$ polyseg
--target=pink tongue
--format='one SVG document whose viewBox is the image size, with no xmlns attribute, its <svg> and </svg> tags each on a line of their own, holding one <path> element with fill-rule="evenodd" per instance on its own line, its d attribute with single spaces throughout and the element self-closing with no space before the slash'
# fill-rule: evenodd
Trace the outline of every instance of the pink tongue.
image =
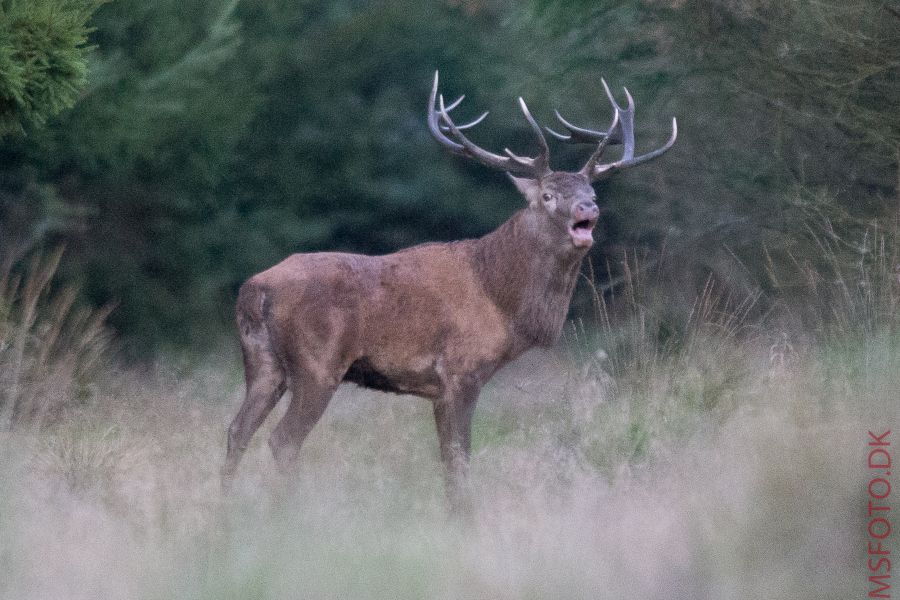
<svg viewBox="0 0 900 600">
<path fill-rule="evenodd" d="M 592 233 L 591 229 L 585 228 L 573 228 L 572 233 L 573 240 L 580 242 L 588 242 L 592 241 Z"/>
</svg>

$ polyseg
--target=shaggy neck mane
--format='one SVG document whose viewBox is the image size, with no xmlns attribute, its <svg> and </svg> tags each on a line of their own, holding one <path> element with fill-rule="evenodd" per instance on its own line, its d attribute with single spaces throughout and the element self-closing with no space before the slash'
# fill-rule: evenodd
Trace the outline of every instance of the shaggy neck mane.
<svg viewBox="0 0 900 600">
<path fill-rule="evenodd" d="M 564 325 L 583 255 L 579 253 L 567 253 L 563 256 L 549 246 L 547 241 L 525 210 L 520 210 L 496 230 L 477 240 L 474 255 L 474 266 L 486 291 L 500 309 L 511 321 L 512 329 L 526 346 L 550 346 L 558 340 Z"/>
</svg>

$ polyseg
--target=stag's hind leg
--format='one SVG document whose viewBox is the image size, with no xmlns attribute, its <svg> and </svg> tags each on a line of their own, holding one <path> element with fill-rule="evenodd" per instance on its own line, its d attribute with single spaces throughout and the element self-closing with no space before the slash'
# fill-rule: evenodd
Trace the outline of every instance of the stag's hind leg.
<svg viewBox="0 0 900 600">
<path fill-rule="evenodd" d="M 238 464 L 252 437 L 284 393 L 286 388 L 286 378 L 281 365 L 272 348 L 268 334 L 264 327 L 242 329 L 242 348 L 244 360 L 246 387 L 245 399 L 228 430 L 226 459 L 222 471 L 222 483 L 224 488 L 228 489 Z"/>
<path fill-rule="evenodd" d="M 307 437 L 326 410 L 327 406 L 337 387 L 337 383 L 322 383 L 305 373 L 292 373 L 292 398 L 284 415 L 272 433 L 269 443 L 279 470 L 284 474 L 289 474 L 296 465 L 301 447 Z"/>
</svg>

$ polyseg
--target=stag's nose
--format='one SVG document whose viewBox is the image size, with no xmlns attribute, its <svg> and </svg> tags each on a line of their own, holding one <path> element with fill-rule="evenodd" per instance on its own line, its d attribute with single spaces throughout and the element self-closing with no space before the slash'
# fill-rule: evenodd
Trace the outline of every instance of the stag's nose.
<svg viewBox="0 0 900 600">
<path fill-rule="evenodd" d="M 592 201 L 583 201 L 578 203 L 575 207 L 573 216 L 576 221 L 583 220 L 592 220 L 598 218 L 600 212 L 598 206 Z"/>
</svg>

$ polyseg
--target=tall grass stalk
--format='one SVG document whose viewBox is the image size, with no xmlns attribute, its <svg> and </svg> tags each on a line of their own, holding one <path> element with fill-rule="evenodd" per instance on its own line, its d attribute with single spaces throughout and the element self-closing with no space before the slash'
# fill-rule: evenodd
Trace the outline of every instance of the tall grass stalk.
<svg viewBox="0 0 900 600">
<path fill-rule="evenodd" d="M 105 355 L 110 339 L 105 320 L 112 306 L 93 311 L 76 306 L 77 289 L 73 287 L 55 288 L 54 280 L 63 252 L 61 247 L 46 256 L 36 254 L 21 271 L 8 256 L 0 259 L 0 426 L 13 427 L 43 424 L 58 416 L 64 407 L 84 397 Z"/>
</svg>

